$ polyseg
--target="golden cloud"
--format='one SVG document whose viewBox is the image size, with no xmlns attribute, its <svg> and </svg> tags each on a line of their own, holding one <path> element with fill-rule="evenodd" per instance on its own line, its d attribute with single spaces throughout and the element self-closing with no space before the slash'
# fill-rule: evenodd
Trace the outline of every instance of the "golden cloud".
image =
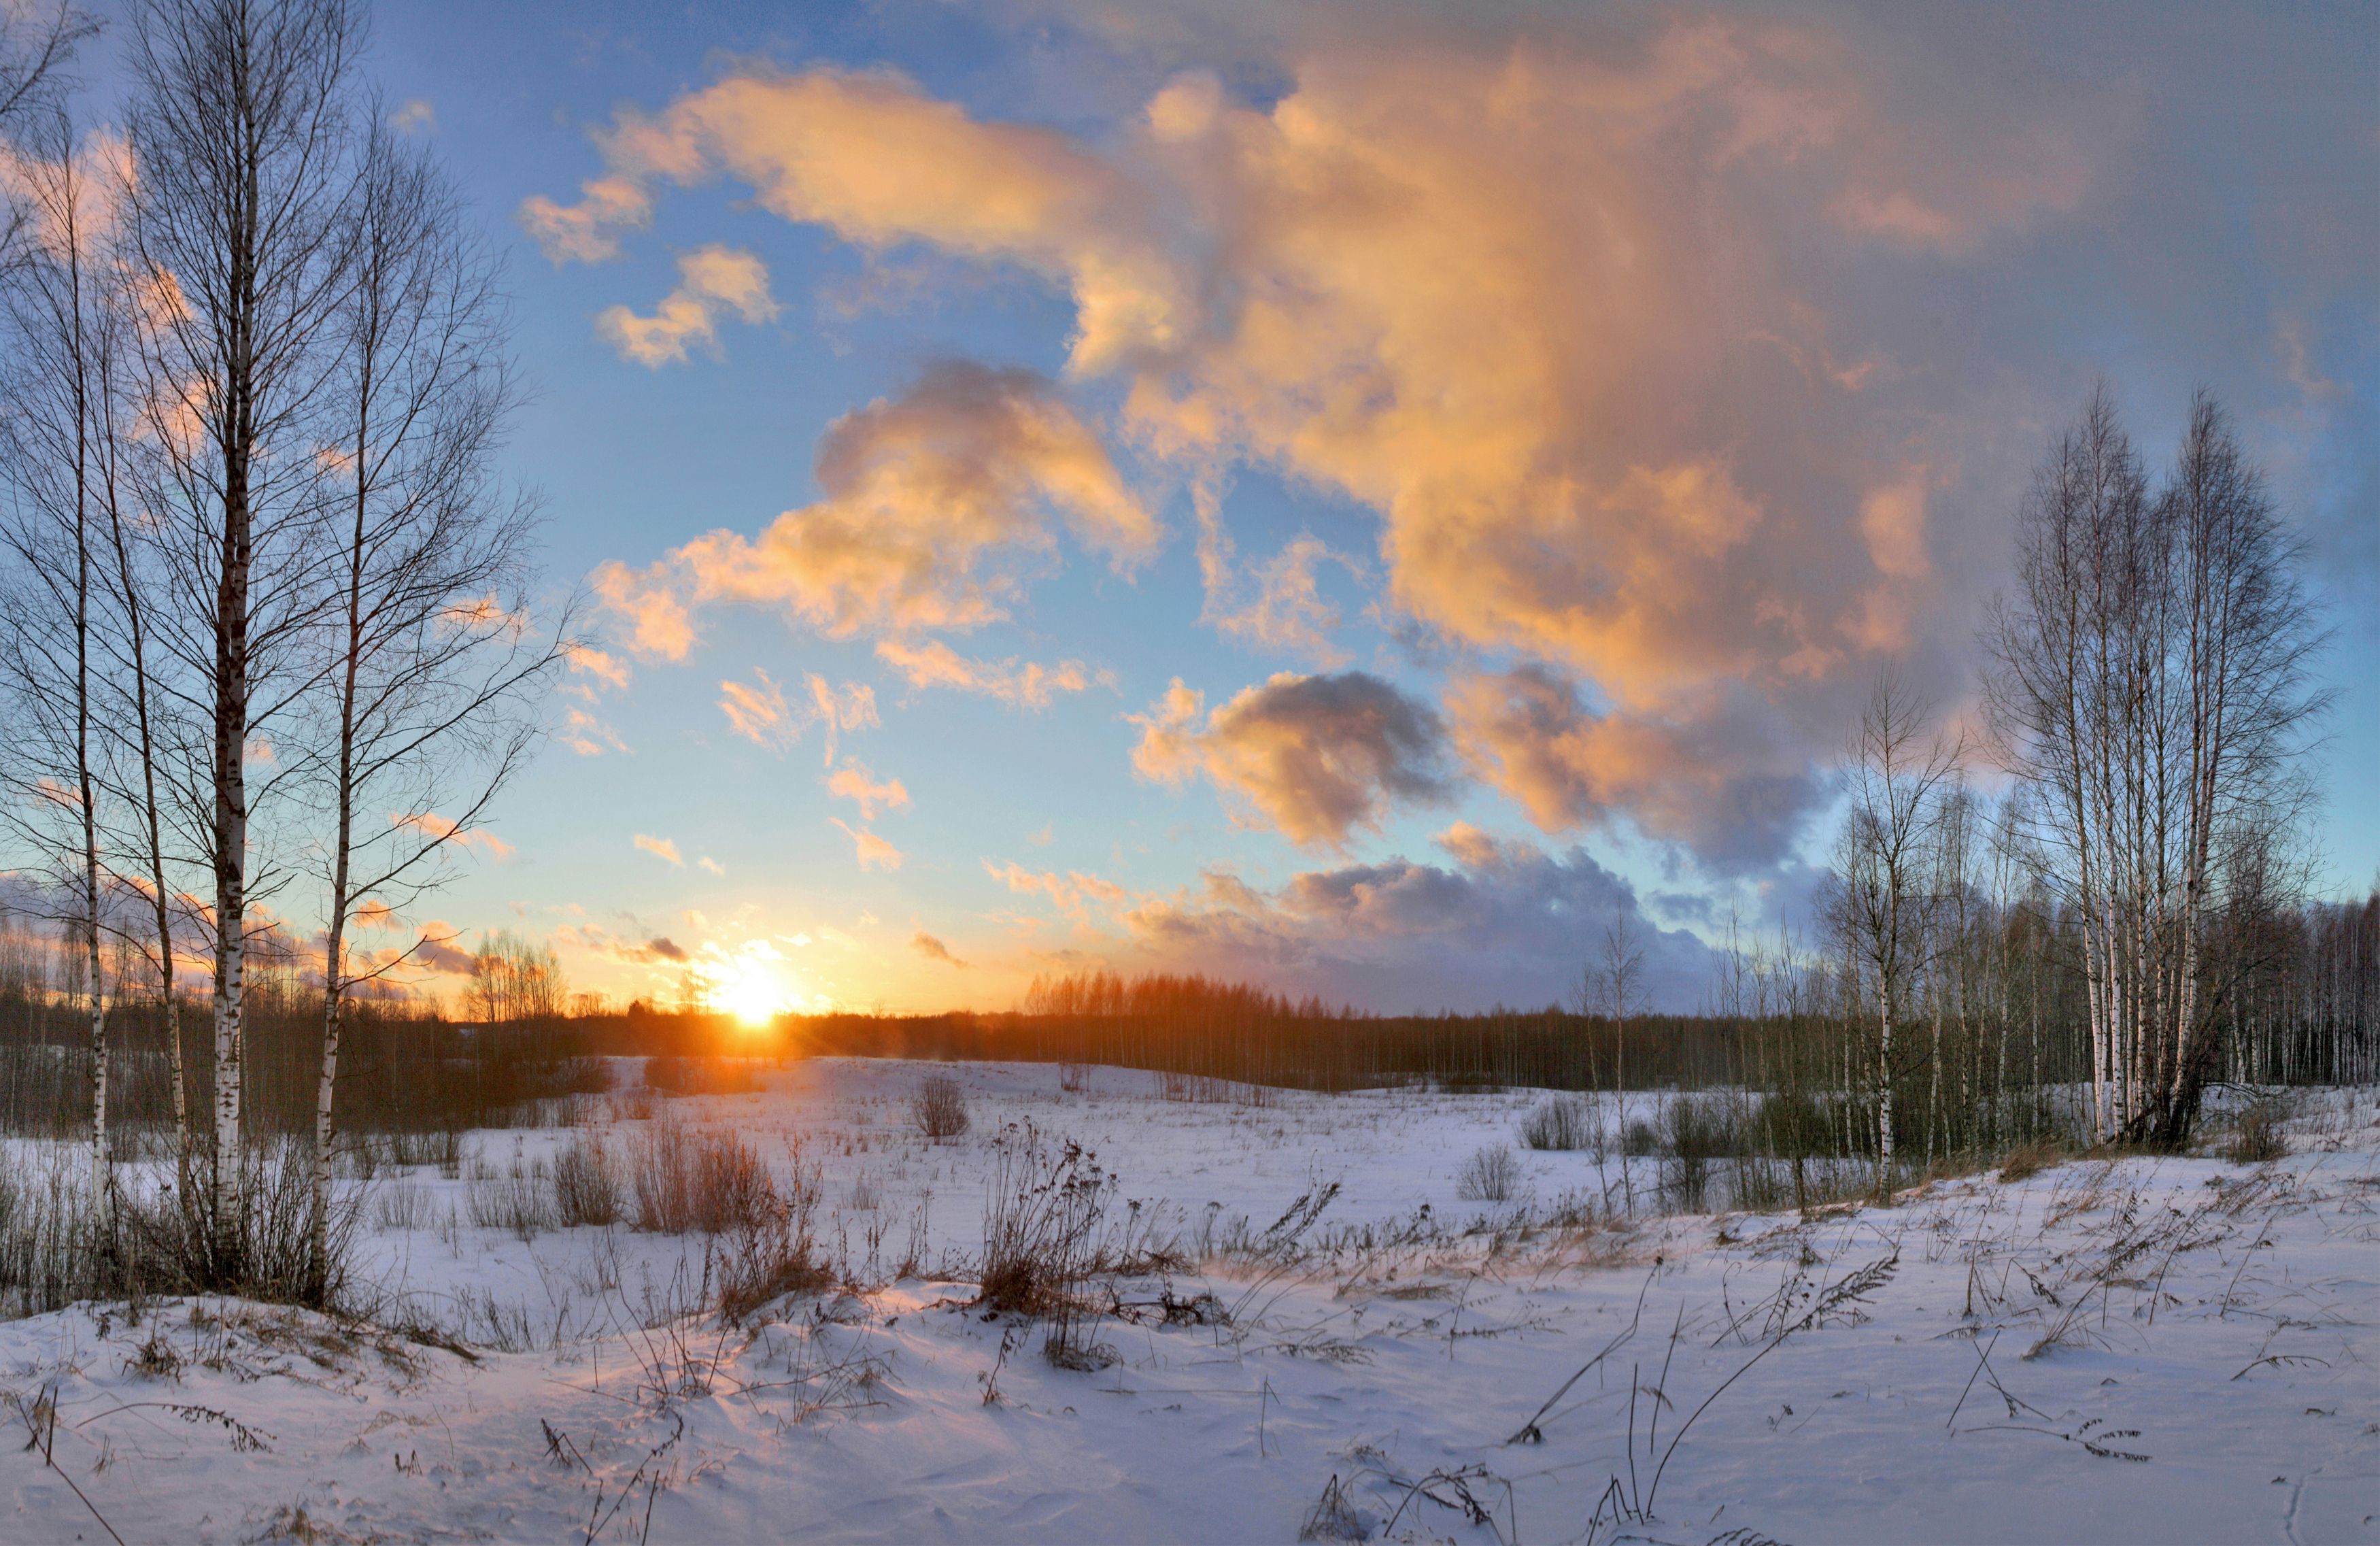
<svg viewBox="0 0 2380 1546">
<path fill-rule="evenodd" d="M 1113 674 L 1104 670 L 1094 673 L 1080 660 L 1063 660 L 1051 666 L 1010 659 L 989 661 L 965 657 L 941 641 L 911 642 L 887 639 L 875 646 L 878 657 L 902 674 L 913 688 L 942 687 L 984 695 L 1014 706 L 1036 709 L 1046 708 L 1058 693 L 1081 693 L 1095 684 L 1113 687 Z"/>
<path fill-rule="evenodd" d="M 678 258 L 681 281 L 650 317 L 640 316 L 623 305 L 607 308 L 597 319 L 598 335 L 613 345 L 624 359 L 655 369 L 669 363 L 686 363 L 690 346 L 718 356 L 717 323 L 730 312 L 752 325 L 776 319 L 780 309 L 769 291 L 769 276 L 763 262 L 750 252 L 711 244 Z"/>
<path fill-rule="evenodd" d="M 1084 545 L 1126 570 L 1154 552 L 1158 523 L 1127 486 L 1094 432 L 1031 372 L 950 361 L 931 368 L 906 395 L 876 402 L 834 422 L 820 442 L 815 469 L 824 499 L 782 516 L 754 538 L 722 530 L 696 539 L 644 572 L 607 564 L 594 576 L 595 591 L 643 652 L 682 659 L 694 641 L 693 605 L 730 602 L 778 607 L 831 637 L 977 627 L 1002 618 L 1021 587 L 1020 562 L 1054 550 L 1053 516 Z"/>
<path fill-rule="evenodd" d="M 734 177 L 774 212 L 877 250 L 910 241 L 1051 276 L 1075 299 L 1075 372 L 1120 380 L 1123 427 L 1143 448 L 1208 480 L 1236 464 L 1261 464 L 1377 511 L 1388 603 L 1459 651 L 1588 685 L 1605 709 L 1544 755 L 1566 775 L 1506 779 L 1539 822 L 1640 817 L 1649 830 L 1740 852 L 1780 842 L 1735 831 L 1738 821 L 1791 822 L 1803 806 L 1693 813 L 1684 805 L 1752 787 L 1807 798 L 1779 765 L 1811 766 L 1876 665 L 1964 623 L 1933 616 L 1931 422 L 1878 392 L 1908 369 L 1819 302 L 1826 271 L 1916 248 L 1955 260 L 2083 197 L 2094 167 L 2068 117 L 1895 112 L 1864 42 L 1825 26 L 1670 11 L 1488 49 L 1474 38 L 1347 46 L 1315 29 L 1284 63 L 1290 87 L 1261 105 L 1237 102 L 1211 76 L 1186 75 L 1157 92 L 1123 142 L 1104 152 L 1040 128 L 981 122 L 887 74 L 745 72 L 605 134 L 606 172 L 579 206 L 523 212 L 556 256 L 586 256 L 648 218 L 659 185 Z M 954 442 L 945 408 L 879 404 L 838 426 L 820 467 L 831 497 L 751 540 L 721 532 L 674 557 L 701 595 L 781 604 L 834 636 L 971 627 L 1003 615 L 1015 582 L 986 558 L 1047 545 L 1021 504 L 1047 500 L 1121 557 L 1145 552 L 1155 530 L 1071 414 L 1045 437 L 1021 429 L 1010 401 L 1063 414 L 1047 396 L 1006 396 L 981 372 L 927 394 L 972 406 Z M 1312 544 L 1243 572 L 1211 504 L 1200 505 L 1210 622 L 1235 637 L 1337 664 Z M 1376 818 L 1375 802 L 1292 797 L 1257 755 L 1219 778 L 1316 843 Z M 665 650 L 681 618 L 630 584 L 618 603 L 639 637 Z M 963 449 L 990 423 L 1012 474 Z M 1148 755 L 1169 768 L 1183 732 L 1146 727 Z M 1662 768 L 1689 748 L 1725 765 Z"/>
<path fill-rule="evenodd" d="M 596 261 L 617 253 L 616 231 L 649 223 L 655 182 L 694 183 L 723 172 L 751 187 L 760 205 L 793 222 L 825 225 L 851 242 L 876 250 L 920 240 L 965 255 L 1019 262 L 1069 285 L 1079 319 L 1071 358 L 1077 371 L 1101 370 L 1143 351 L 1173 347 L 1189 319 L 1181 279 L 1170 261 L 1140 236 L 1135 190 L 1102 161 L 1050 129 L 977 123 L 953 104 L 932 100 L 896 74 L 818 68 L 796 75 L 741 74 L 683 98 L 656 117 L 625 112 L 601 141 L 612 175 L 582 186 L 582 202 L 568 208 L 539 197 L 523 205 L 522 223 L 553 261 Z"/>
</svg>

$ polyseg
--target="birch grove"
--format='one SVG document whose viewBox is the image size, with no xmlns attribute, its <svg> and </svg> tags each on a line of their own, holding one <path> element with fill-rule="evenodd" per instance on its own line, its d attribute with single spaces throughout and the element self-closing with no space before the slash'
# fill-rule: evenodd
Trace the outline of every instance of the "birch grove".
<svg viewBox="0 0 2380 1546">
<path fill-rule="evenodd" d="M 2236 967 L 2208 952 L 2216 917 L 2289 902 L 2287 856 L 2310 799 L 2299 753 L 2325 700 L 2308 676 L 2320 636 L 2297 571 L 2298 553 L 2260 478 L 2246 463 L 2218 406 L 2204 392 L 2194 398 L 2173 468 L 2154 490 L 2104 387 L 2045 460 L 2021 517 L 2016 589 L 1992 620 L 1986 697 L 1999 756 L 2026 791 L 2027 839 L 2039 870 L 2077 925 L 2092 1052 L 2093 1130 L 2097 1138 L 2172 1145 L 2187 1135 L 2219 1061 L 2216 1042 Z"/>
<path fill-rule="evenodd" d="M 154 986 L 166 1025 L 176 1150 L 176 1223 L 147 1247 L 176 1257 L 192 1285 L 240 1285 L 258 1271 L 258 1133 L 246 1108 L 249 983 L 258 950 L 281 962 L 307 942 L 292 924 L 317 918 L 322 1040 L 308 1186 L 307 1262 L 272 1268 L 284 1290 L 326 1298 L 342 1009 L 358 985 L 406 973 L 427 940 L 356 948 L 357 919 L 400 929 L 403 910 L 452 874 L 536 740 L 539 691 L 565 656 L 565 634 L 535 615 L 534 503 L 492 472 L 514 393 L 498 270 L 433 156 L 399 140 L 357 68 L 362 18 L 347 0 L 145 0 L 120 28 L 128 90 L 121 128 L 75 135 L 57 108 L 11 138 L 8 406 L 5 681 L 18 724 L 6 748 L 11 833 L 81 956 L 74 974 L 90 1016 L 92 1188 L 108 1187 L 107 941 Z M 181 1000 L 190 964 L 207 988 L 208 1057 L 185 1066 Z M 189 1109 L 194 1083 L 209 1095 L 202 1120 Z"/>
</svg>

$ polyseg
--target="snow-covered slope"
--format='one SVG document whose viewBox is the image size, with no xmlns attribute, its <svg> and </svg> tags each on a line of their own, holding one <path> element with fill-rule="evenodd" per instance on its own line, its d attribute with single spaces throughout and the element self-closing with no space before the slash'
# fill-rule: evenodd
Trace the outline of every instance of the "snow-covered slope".
<svg viewBox="0 0 2380 1546">
<path fill-rule="evenodd" d="M 477 1337 L 468 1350 L 285 1309 L 210 1301 L 77 1309 L 0 1326 L 0 1383 L 32 1449 L 0 1444 L 7 1540 L 744 1540 L 1290 1541 L 1300 1535 L 1497 1541 L 2380 1541 L 2380 1114 L 2369 1093 L 2323 1095 L 2300 1120 L 2295 1154 L 2252 1170 L 2209 1159 L 2070 1163 L 2008 1184 L 1989 1174 L 1820 1216 L 1671 1216 L 1621 1228 L 1528 1228 L 1523 1221 L 1610 1182 L 1585 1155 L 1523 1153 L 1523 1198 L 1500 1206 L 1460 1200 L 1454 1175 L 1480 1145 L 1508 1141 L 1530 1095 L 1283 1095 L 1266 1107 L 1164 1101 L 1149 1076 L 1098 1069 L 1087 1095 L 1060 1091 L 1050 1066 L 965 1066 L 976 1126 L 956 1142 L 928 1146 L 904 1125 L 918 1065 L 822 1061 L 772 1073 L 763 1092 L 672 1103 L 742 1128 L 769 1154 L 789 1135 L 824 1173 L 829 1245 L 893 1260 L 921 1229 L 929 1262 L 976 1248 L 992 1134 L 1014 1118 L 1081 1141 L 1123 1175 L 1120 1192 L 1187 1239 L 1228 1236 L 1235 1214 L 1261 1228 L 1317 1184 L 1342 1188 L 1307 1238 L 1338 1241 L 1295 1268 L 1243 1256 L 1124 1284 L 1098 1335 L 1118 1360 L 1087 1373 L 1051 1367 L 1037 1329 L 966 1308 L 972 1285 L 929 1275 L 785 1305 L 747 1328 L 666 1312 L 700 1296 L 701 1242 L 612 1229 L 516 1236 L 460 1220 L 463 1182 L 413 1175 L 419 1227 L 371 1230 L 369 1275 L 419 1321 Z M 536 1159 L 565 1134 L 474 1134 L 490 1160 Z"/>
</svg>

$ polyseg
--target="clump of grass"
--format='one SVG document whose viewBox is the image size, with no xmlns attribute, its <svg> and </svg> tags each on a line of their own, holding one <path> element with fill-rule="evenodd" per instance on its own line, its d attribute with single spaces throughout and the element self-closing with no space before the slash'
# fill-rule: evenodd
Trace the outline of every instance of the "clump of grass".
<svg viewBox="0 0 2380 1546">
<path fill-rule="evenodd" d="M 149 1296 L 214 1293 L 339 1310 L 349 1307 L 351 1248 L 361 1219 L 362 1187 L 334 1187 L 327 1219 L 315 1212 L 311 1143 L 284 1139 L 249 1147 L 239 1160 L 242 1210 L 219 1224 L 169 1186 L 117 1185 L 104 1199 L 91 1189 L 85 1151 L 62 1148 L 38 1171 L 0 1175 L 0 1315 L 34 1315 L 91 1299 L 138 1301 Z"/>
<path fill-rule="evenodd" d="M 1062 1368 L 1092 1370 L 1114 1360 L 1114 1353 L 1095 1340 L 1099 1312 L 1084 1296 L 1085 1284 L 1099 1269 L 1116 1179 L 1076 1142 L 1051 1143 L 1029 1122 L 1005 1126 L 994 1141 L 998 1155 L 985 1212 L 978 1303 L 990 1310 L 1047 1318 L 1051 1324 L 1043 1350 L 1050 1362 Z"/>
<path fill-rule="evenodd" d="M 815 1214 L 823 1187 L 818 1167 L 805 1164 L 796 1150 L 786 1187 L 771 1192 L 767 1205 L 733 1221 L 719 1240 L 714 1267 L 720 1313 L 732 1322 L 746 1321 L 769 1303 L 789 1294 L 815 1294 L 830 1285 L 837 1274 L 820 1253 L 815 1236 Z"/>
<path fill-rule="evenodd" d="M 965 1133 L 971 1123 L 965 1094 L 956 1079 L 946 1074 L 937 1073 L 927 1076 L 911 1095 L 910 1109 L 913 1123 L 928 1139 L 938 1142 Z"/>
<path fill-rule="evenodd" d="M 1502 1203 L 1512 1199 L 1520 1180 L 1518 1161 L 1508 1145 L 1500 1144 L 1484 1147 L 1474 1153 L 1457 1175 L 1456 1195 L 1463 1200 Z"/>
<path fill-rule="evenodd" d="M 768 1220 L 780 1202 L 766 1164 L 740 1136 L 731 1130 L 694 1130 L 666 1120 L 646 1128 L 627 1162 L 637 1229 L 652 1232 L 720 1234 Z"/>
<path fill-rule="evenodd" d="M 617 1164 L 601 1135 L 579 1132 L 557 1157 L 551 1171 L 556 1216 L 560 1227 L 603 1226 L 616 1223 L 623 1216 L 625 1187 Z"/>
<path fill-rule="evenodd" d="M 2281 1159 L 2289 1151 L 2285 1126 L 2288 1114 L 2284 1102 L 2268 1098 L 2253 1101 L 2240 1112 L 2223 1157 L 2237 1164 L 2260 1164 Z"/>
<path fill-rule="evenodd" d="M 1670 1102 L 1661 1114 L 1671 1188 L 1682 1207 L 1690 1211 L 1703 1211 L 1707 1201 L 1711 1163 L 1741 1151 L 1741 1125 L 1731 1103 L 1718 1096 L 1682 1095 Z"/>
<path fill-rule="evenodd" d="M 418 1187 L 409 1176 L 401 1176 L 375 1187 L 370 1193 L 375 1224 L 382 1231 L 419 1230 L 431 1227 L 434 1216 L 430 1195 Z"/>
<path fill-rule="evenodd" d="M 2055 1138 L 2044 1137 L 2018 1145 L 2002 1157 L 1998 1170 L 1999 1179 L 2004 1185 L 2021 1182 L 2060 1162 L 2064 1156 L 2063 1147 Z"/>
<path fill-rule="evenodd" d="M 553 1184 L 542 1159 L 527 1164 L 516 1152 L 502 1173 L 484 1160 L 473 1160 L 468 1179 L 466 1203 L 468 1217 L 474 1227 L 504 1229 L 525 1243 L 557 1225 Z"/>
<path fill-rule="evenodd" d="M 1535 1107 L 1524 1120 L 1519 1134 L 1525 1146 L 1534 1150 L 1572 1151 L 1595 1148 L 1601 1138 L 1601 1122 L 1591 1102 L 1583 1095 L 1568 1094 L 1552 1097 Z"/>
</svg>

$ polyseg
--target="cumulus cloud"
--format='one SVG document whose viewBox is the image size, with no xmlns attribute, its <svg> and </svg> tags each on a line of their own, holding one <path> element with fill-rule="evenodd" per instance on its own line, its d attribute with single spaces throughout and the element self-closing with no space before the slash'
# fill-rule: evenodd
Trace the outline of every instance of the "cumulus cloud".
<svg viewBox="0 0 2380 1546">
<path fill-rule="evenodd" d="M 941 640 L 916 642 L 886 639 L 876 646 L 877 656 L 903 675 L 913 688 L 947 688 L 986 696 L 1016 707 L 1045 709 L 1059 693 L 1081 693 L 1094 685 L 1113 687 L 1113 674 L 1105 670 L 1094 672 L 1079 660 L 1062 660 L 1050 666 L 1010 658 L 993 661 L 965 657 Z"/>
<path fill-rule="evenodd" d="M 609 751 L 625 751 L 627 747 L 615 729 L 589 708 L 574 706 L 565 709 L 563 723 L 557 731 L 558 737 L 566 748 L 578 755 L 594 756 Z"/>
<path fill-rule="evenodd" d="M 410 958 L 431 972 L 468 977 L 474 968 L 474 955 L 455 943 L 462 937 L 459 931 L 441 920 L 428 924 L 411 950 Z"/>
<path fill-rule="evenodd" d="M 2219 381 L 2249 401 L 2309 413 L 2335 489 L 2370 481 L 2369 435 L 2352 444 L 2354 395 L 2319 389 L 2354 366 L 2293 341 L 2286 319 L 2347 316 L 2343 337 L 2371 317 L 2370 95 L 2337 7 L 2153 28 L 2134 14 L 2066 18 L 2073 46 L 2046 53 L 1978 13 L 1860 4 L 1772 17 L 1709 7 L 1298 7 L 1296 20 L 1227 4 L 1188 27 L 1090 7 L 1138 68 L 1146 28 L 1166 28 L 1168 58 L 1211 58 L 1274 84 L 1251 101 L 1196 70 L 1153 86 L 1138 116 L 1096 140 L 976 118 L 892 76 L 747 70 L 602 135 L 604 172 L 570 208 L 533 201 L 522 216 L 557 257 L 597 257 L 646 221 L 663 185 L 734 177 L 775 213 L 879 251 L 910 242 L 1048 276 L 1075 298 L 1074 371 L 1123 394 L 1120 425 L 1148 453 L 1201 478 L 1254 464 L 1375 512 L 1386 610 L 1485 674 L 1533 671 L 1582 700 L 1522 786 L 1532 818 L 1581 823 L 1624 816 L 1716 858 L 1778 852 L 1815 797 L 1810 779 L 1885 660 L 1941 686 L 1964 678 L 1976 604 L 2005 561 L 2005 524 L 2046 421 L 2070 412 L 2077 366 Z M 1233 636 L 1332 663 L 1314 560 L 1288 552 L 1276 575 L 1224 567 L 1209 620 Z M 2203 155 L 2208 114 L 2244 126 L 2219 164 Z M 1490 768 L 1529 762 L 1477 736 Z M 1002 595 L 958 590 L 980 618 Z"/>
<path fill-rule="evenodd" d="M 684 860 L 674 841 L 637 833 L 633 837 L 632 845 L 636 849 L 652 854 L 673 866 L 683 868 Z"/>
<path fill-rule="evenodd" d="M 890 842 L 864 827 L 856 830 L 839 819 L 830 818 L 831 822 L 854 841 L 858 866 L 863 871 L 873 868 L 894 871 L 901 868 L 905 855 Z"/>
<path fill-rule="evenodd" d="M 1458 823 L 1439 838 L 1450 863 L 1417 862 L 1402 858 L 1298 873 L 1275 890 L 1259 890 L 1228 870 L 1208 871 L 1196 890 L 1142 902 L 1121 916 L 1130 939 L 1151 966 L 1245 974 L 1253 965 L 1280 988 L 1390 1009 L 1484 1008 L 1498 1004 L 1534 1006 L 1567 998 L 1574 991 L 1590 943 L 1618 912 L 1627 914 L 1645 943 L 1651 1001 L 1664 1010 L 1690 1010 L 1708 978 L 1709 950 L 1686 931 L 1661 931 L 1641 917 L 1632 888 L 1577 847 L 1560 855 Z"/>
<path fill-rule="evenodd" d="M 767 268 L 754 253 L 713 244 L 682 255 L 678 261 L 680 284 L 662 301 L 653 316 L 640 316 L 624 305 L 608 308 L 597 318 L 598 334 L 626 360 L 654 369 L 669 363 L 687 363 L 690 346 L 719 357 L 718 323 L 730 313 L 750 325 L 773 321 L 781 310 L 770 292 Z"/>
<path fill-rule="evenodd" d="M 863 820 L 873 821 L 879 807 L 905 810 L 910 804 L 910 796 L 899 779 L 879 781 L 866 765 L 856 759 L 845 759 L 844 765 L 831 775 L 826 784 L 831 795 L 854 800 L 859 805 Z"/>
<path fill-rule="evenodd" d="M 1589 712 L 1574 683 L 1542 666 L 1525 664 L 1504 674 L 1462 676 L 1449 688 L 1448 704 L 1456 745 L 1469 771 L 1518 803 L 1540 829 L 1552 834 L 1627 815 L 1651 835 L 1684 844 L 1714 861 L 1741 868 L 1780 859 L 1797 816 L 1815 800 L 1822 787 L 1804 749 L 1768 728 L 1774 722 L 1755 704 L 1733 705 L 1722 695 L 1717 712 L 1691 713 L 1678 720 Z"/>
<path fill-rule="evenodd" d="M 1200 694 L 1174 678 L 1166 695 L 1145 714 L 1129 716 L 1143 731 L 1133 760 L 1141 775 L 1170 784 L 1202 775 L 1229 797 L 1237 797 L 1293 842 L 1304 846 L 1343 846 L 1351 832 L 1376 827 L 1394 805 L 1442 800 L 1451 793 L 1445 771 L 1444 726 L 1431 706 L 1364 672 L 1330 676 L 1274 675 L 1264 686 L 1248 688 L 1209 713 Z"/>
<path fill-rule="evenodd" d="M 686 544 L 643 572 L 607 563 L 594 577 L 596 593 L 644 653 L 682 659 L 694 641 L 692 606 L 728 602 L 778 608 L 830 637 L 971 628 L 1003 618 L 1021 590 L 1026 564 L 1050 558 L 1058 524 L 1125 571 L 1153 553 L 1160 534 L 1156 520 L 1125 482 L 1098 435 L 1044 381 L 1028 371 L 949 361 L 930 368 L 910 390 L 838 419 L 821 439 L 815 462 L 821 501 L 783 514 L 755 537 L 718 530 Z"/>
</svg>

